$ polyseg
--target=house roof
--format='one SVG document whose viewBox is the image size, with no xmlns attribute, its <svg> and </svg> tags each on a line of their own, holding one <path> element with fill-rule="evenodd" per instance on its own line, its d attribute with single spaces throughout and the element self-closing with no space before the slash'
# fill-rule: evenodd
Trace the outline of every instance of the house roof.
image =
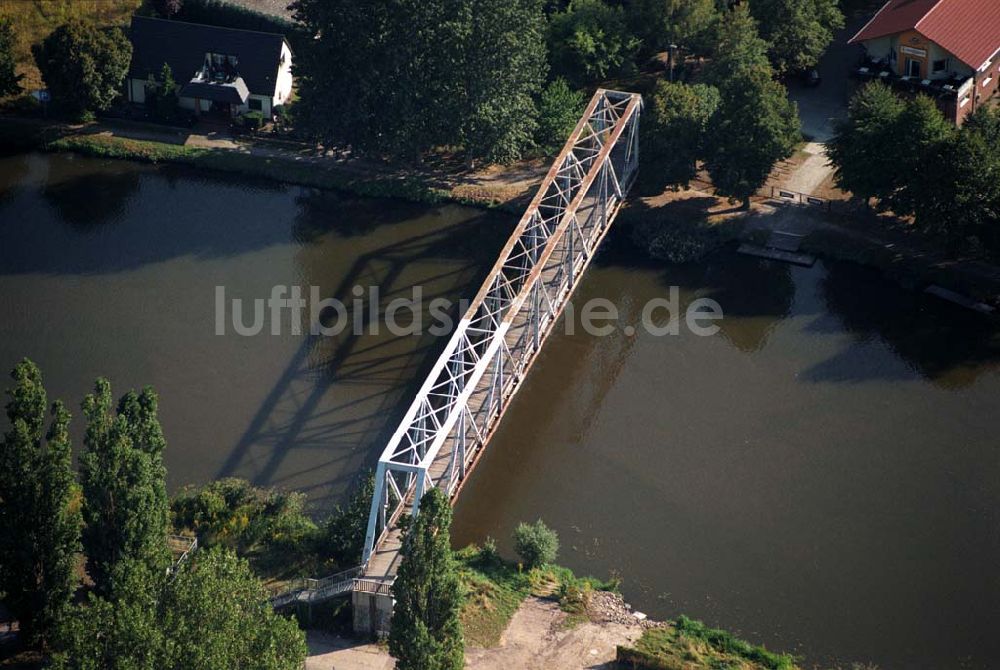
<svg viewBox="0 0 1000 670">
<path fill-rule="evenodd" d="M 242 77 L 237 77 L 232 82 L 222 83 L 199 81 L 192 81 L 182 86 L 179 92 L 180 96 L 228 103 L 240 105 L 246 102 L 249 92 Z"/>
<path fill-rule="evenodd" d="M 1000 48 L 1000 3 L 996 0 L 889 0 L 875 15 L 849 42 L 853 43 L 891 35 L 910 30 L 915 30 L 928 39 L 937 44 L 974 69 L 980 69 Z"/>
<path fill-rule="evenodd" d="M 281 34 L 242 30 L 171 20 L 133 16 L 130 33 L 133 51 L 129 77 L 146 79 L 150 73 L 157 77 L 165 62 L 170 66 L 176 81 L 183 86 L 203 65 L 207 52 L 237 56 L 238 60 L 238 71 L 250 93 L 272 97 L 275 93 L 280 57 L 285 38 Z"/>
</svg>

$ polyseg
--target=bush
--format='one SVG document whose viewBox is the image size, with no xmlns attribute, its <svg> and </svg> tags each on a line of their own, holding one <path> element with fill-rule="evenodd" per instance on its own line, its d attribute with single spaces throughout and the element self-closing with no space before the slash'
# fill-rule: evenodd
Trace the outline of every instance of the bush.
<svg viewBox="0 0 1000 670">
<path fill-rule="evenodd" d="M 528 568 L 533 568 L 544 564 L 553 563 L 556 559 L 559 545 L 557 533 L 545 525 L 543 521 L 540 519 L 533 524 L 520 523 L 515 530 L 513 536 L 516 552 Z"/>
<path fill-rule="evenodd" d="M 315 536 L 316 527 L 303 511 L 305 497 L 301 494 L 254 487 L 246 480 L 228 478 L 211 482 L 200 489 L 184 489 L 170 503 L 175 529 L 186 529 L 196 533 L 204 545 L 222 545 L 244 552 L 260 547 L 300 548 Z"/>
<path fill-rule="evenodd" d="M 541 94 L 538 107 L 539 117 L 535 143 L 547 152 L 555 154 L 564 144 L 575 127 L 585 107 L 585 98 L 581 91 L 573 90 L 564 78 L 558 78 L 546 87 Z"/>
<path fill-rule="evenodd" d="M 242 122 L 244 127 L 250 130 L 258 130 L 263 124 L 264 117 L 262 112 L 254 110 L 251 110 L 242 115 Z"/>
</svg>

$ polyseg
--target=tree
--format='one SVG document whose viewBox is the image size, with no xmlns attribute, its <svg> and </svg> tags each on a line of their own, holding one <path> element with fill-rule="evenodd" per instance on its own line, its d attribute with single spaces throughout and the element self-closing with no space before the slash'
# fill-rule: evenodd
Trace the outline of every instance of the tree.
<svg viewBox="0 0 1000 670">
<path fill-rule="evenodd" d="M 168 63 L 164 63 L 161 69 L 160 78 L 156 91 L 155 100 L 155 111 L 158 118 L 165 121 L 170 121 L 176 116 L 179 103 L 179 88 L 174 79 L 172 71 Z"/>
<path fill-rule="evenodd" d="M 932 99 L 922 94 L 908 101 L 896 121 L 897 126 L 892 135 L 900 140 L 890 154 L 894 158 L 891 176 L 884 177 L 889 181 L 890 190 L 883 194 L 882 207 L 889 208 L 898 214 L 913 214 L 922 195 L 920 181 L 927 169 L 927 157 L 938 151 L 942 143 L 948 142 L 956 132 L 955 126 L 943 116 Z"/>
<path fill-rule="evenodd" d="M 392 616 L 389 640 L 389 651 L 397 659 L 398 670 L 448 670 L 464 667 L 463 641 L 460 621 L 461 597 L 460 587 L 450 546 L 450 529 L 452 514 L 447 496 L 435 487 L 420 499 L 419 514 L 404 532 L 399 570 L 392 589 L 396 602 Z"/>
<path fill-rule="evenodd" d="M 86 526 L 83 536 L 88 571 L 99 594 L 109 596 L 116 592 L 115 567 L 123 561 L 136 561 L 146 565 L 154 572 L 163 572 L 169 564 L 169 553 L 166 542 L 169 510 L 162 453 L 165 443 L 157 416 L 157 396 L 149 386 L 139 394 L 130 391 L 121 398 L 115 415 L 111 410 L 111 385 L 106 379 L 97 379 L 94 393 L 84 398 L 83 409 L 87 422 L 80 468 Z"/>
<path fill-rule="evenodd" d="M 34 57 L 45 82 L 52 94 L 54 103 L 70 113 L 81 115 L 107 109 L 118 95 L 129 66 L 132 50 L 131 43 L 119 28 L 105 30 L 79 20 L 74 20 L 59 27 L 40 44 L 33 48 Z"/>
<path fill-rule="evenodd" d="M 547 527 L 540 518 L 534 524 L 520 523 L 515 529 L 513 536 L 516 552 L 526 566 L 530 568 L 537 567 L 544 564 L 553 563 L 556 559 L 559 545 L 558 536 L 555 531 Z"/>
<path fill-rule="evenodd" d="M 708 124 L 719 105 L 720 97 L 718 90 L 711 86 L 703 84 L 690 85 L 678 82 L 659 81 L 649 99 L 641 128 L 642 146 L 642 155 L 646 165 L 643 171 L 644 178 L 655 188 L 662 189 L 665 184 L 687 184 L 696 174 L 696 162 L 704 153 Z"/>
<path fill-rule="evenodd" d="M 544 54 L 541 42 L 542 18 L 539 0 L 374 0 L 365 4 L 342 0 L 298 0 L 292 5 L 295 17 L 316 40 L 308 40 L 297 60 L 298 86 L 297 121 L 324 142 L 347 142 L 358 150 L 415 159 L 432 147 L 465 143 L 471 157 L 507 161 L 530 144 L 536 114 L 531 99 L 544 81 Z"/>
<path fill-rule="evenodd" d="M 15 95 L 21 91 L 20 82 L 24 75 L 17 74 L 16 69 L 17 63 L 14 51 L 15 47 L 15 35 L 12 20 L 8 17 L 0 17 L 0 97 Z"/>
<path fill-rule="evenodd" d="M 52 422 L 43 440 L 47 398 L 38 366 L 26 358 L 11 371 L 15 386 L 9 390 L 6 411 L 10 426 L 0 445 L 0 591 L 5 594 L 4 601 L 18 619 L 23 639 L 31 644 L 45 641 L 69 603 L 75 587 L 76 555 L 80 547 L 81 518 L 78 493 L 72 469 L 70 440 L 68 435 L 69 413 L 59 400 L 51 405 Z"/>
<path fill-rule="evenodd" d="M 464 60 L 464 69 L 466 73 L 464 123 L 462 131 L 463 143 L 471 157 L 502 163 L 517 159 L 525 148 L 531 146 L 537 125 L 534 98 L 540 91 L 547 72 L 544 16 L 542 12 L 542 0 L 473 0 L 470 4 L 471 28 Z"/>
<path fill-rule="evenodd" d="M 720 104 L 708 123 L 705 164 L 719 193 L 742 201 L 745 208 L 750 207 L 750 198 L 766 181 L 775 163 L 789 156 L 801 136 L 796 106 L 788 100 L 786 89 L 774 79 L 764 51 L 765 43 L 757 36 L 753 21 L 745 5 L 739 5 L 731 11 L 721 27 L 719 46 L 716 57 L 708 74 L 708 79 L 719 88 Z"/>
<path fill-rule="evenodd" d="M 57 670 L 119 670 L 171 668 L 175 670 L 242 668 L 257 670 L 298 670 L 304 663 L 307 651 L 303 634 L 294 621 L 274 613 L 262 584 L 252 573 L 247 563 L 229 550 L 214 548 L 195 553 L 171 581 L 153 572 L 143 562 L 127 561 L 119 564 L 117 580 L 126 587 L 116 602 L 92 595 L 87 604 L 76 606 L 61 628 L 60 645 L 52 663 Z"/>
<path fill-rule="evenodd" d="M 775 69 L 780 75 L 815 67 L 834 37 L 834 32 L 844 27 L 844 18 L 836 0 L 754 0 L 750 5 L 750 10 L 759 23 L 760 34 L 769 44 L 768 54 Z"/>
<path fill-rule="evenodd" d="M 834 170 L 834 177 L 838 188 L 852 193 L 867 202 L 872 198 L 886 198 L 894 189 L 895 163 L 902 138 L 896 135 L 900 128 L 899 119 L 905 107 L 903 101 L 887 86 L 880 82 L 872 82 L 859 90 L 850 100 L 847 117 L 835 121 L 833 137 L 826 144 L 826 151 Z"/>
<path fill-rule="evenodd" d="M 564 78 L 558 78 L 548 84 L 541 94 L 538 106 L 539 118 L 535 143 L 551 153 L 556 153 L 565 143 L 578 122 L 585 108 L 585 99 L 582 92 L 572 89 Z"/>
<path fill-rule="evenodd" d="M 718 19 L 718 14 L 714 0 L 637 0 L 628 7 L 629 23 L 634 34 L 642 40 L 643 51 L 650 54 L 665 51 L 673 44 L 687 48 L 696 53 L 707 53 L 711 48 L 713 35 Z"/>
<path fill-rule="evenodd" d="M 352 566 L 361 563 L 369 513 L 374 492 L 374 473 L 368 472 L 361 480 L 360 484 L 351 497 L 346 507 L 337 507 L 327 521 L 324 530 L 324 551 L 340 566 Z"/>
<path fill-rule="evenodd" d="M 632 66 L 639 42 L 628 30 L 623 9 L 605 4 L 602 0 L 573 0 L 565 11 L 551 17 L 549 32 L 549 45 L 553 72 L 578 86 L 586 85 L 620 73 Z"/>
</svg>

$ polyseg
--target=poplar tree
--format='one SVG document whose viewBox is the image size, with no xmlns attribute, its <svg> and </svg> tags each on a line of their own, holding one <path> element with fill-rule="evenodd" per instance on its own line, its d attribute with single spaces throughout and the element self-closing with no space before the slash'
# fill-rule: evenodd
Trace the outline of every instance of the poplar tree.
<svg viewBox="0 0 1000 670">
<path fill-rule="evenodd" d="M 450 545 L 451 508 L 445 494 L 435 487 L 420 499 L 419 514 L 405 531 L 401 549 L 401 560 L 396 580 L 392 588 L 396 602 L 392 616 L 389 640 L 389 652 L 397 659 L 397 670 L 450 670 L 464 667 L 464 645 L 459 617 L 461 606 L 460 586 Z"/>
<path fill-rule="evenodd" d="M 38 366 L 25 358 L 11 372 L 15 385 L 6 392 L 9 398 L 6 409 L 10 427 L 0 444 L 0 592 L 4 593 L 4 602 L 18 619 L 22 637 L 29 645 L 44 642 L 68 605 L 76 584 L 76 555 L 79 550 L 81 519 L 78 494 L 72 469 L 70 440 L 68 435 L 69 413 L 58 400 L 51 407 L 52 422 L 43 440 L 43 430 L 46 419 L 47 397 Z"/>
<path fill-rule="evenodd" d="M 157 415 L 157 394 L 148 386 L 139 394 L 130 391 L 121 398 L 116 412 L 112 412 L 111 384 L 105 379 L 98 379 L 93 393 L 84 398 L 83 408 L 87 423 L 80 465 L 86 527 L 83 536 L 88 571 L 99 594 L 107 596 L 115 593 L 115 567 L 124 560 L 140 561 L 157 574 L 163 574 L 171 561 L 166 540 L 169 508 L 162 455 L 165 443 Z"/>
</svg>

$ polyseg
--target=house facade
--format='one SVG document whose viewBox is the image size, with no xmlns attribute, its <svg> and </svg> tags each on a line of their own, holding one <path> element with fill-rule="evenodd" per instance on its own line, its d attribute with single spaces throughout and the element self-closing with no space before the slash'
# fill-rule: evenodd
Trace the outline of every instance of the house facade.
<svg viewBox="0 0 1000 670">
<path fill-rule="evenodd" d="M 145 104 L 147 87 L 159 78 L 164 63 L 169 65 L 179 88 L 180 106 L 196 113 L 232 117 L 254 110 L 261 111 L 266 118 L 272 118 L 276 107 L 287 102 L 292 90 L 292 52 L 285 38 L 279 34 L 235 29 L 154 18 L 133 16 L 130 33 L 133 53 L 128 79 L 127 94 L 130 101 L 137 104 Z"/>
<path fill-rule="evenodd" d="M 897 88 L 933 96 L 942 112 L 958 125 L 981 104 L 995 104 L 1000 73 L 1000 0 L 889 0 L 849 42 L 863 46 L 866 59 L 855 71 L 862 79 L 881 79 Z"/>
</svg>

